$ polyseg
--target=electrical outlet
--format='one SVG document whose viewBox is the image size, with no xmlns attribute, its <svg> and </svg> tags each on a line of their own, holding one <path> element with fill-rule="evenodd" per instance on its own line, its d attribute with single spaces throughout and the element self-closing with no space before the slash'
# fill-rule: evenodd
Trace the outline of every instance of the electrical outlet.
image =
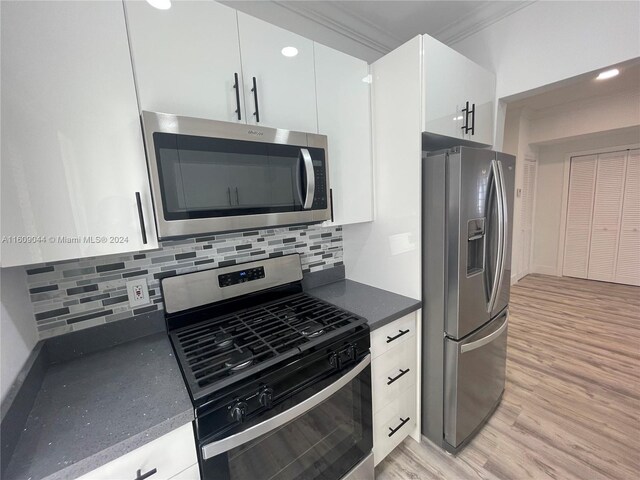
<svg viewBox="0 0 640 480">
<path fill-rule="evenodd" d="M 130 307 L 136 307 L 150 303 L 147 283 L 146 279 L 142 278 L 143 279 L 134 280 L 127 282 L 127 288 L 129 303 Z"/>
</svg>

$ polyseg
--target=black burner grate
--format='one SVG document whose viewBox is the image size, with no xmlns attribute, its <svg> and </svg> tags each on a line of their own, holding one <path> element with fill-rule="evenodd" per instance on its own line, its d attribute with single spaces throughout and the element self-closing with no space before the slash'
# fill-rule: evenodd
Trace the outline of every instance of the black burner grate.
<svg viewBox="0 0 640 480">
<path fill-rule="evenodd" d="M 193 397 L 198 398 L 227 385 L 266 366 L 294 355 L 345 330 L 353 328 L 354 322 L 364 322 L 362 318 L 315 298 L 302 293 L 243 311 L 218 317 L 176 330 L 170 333 Z"/>
</svg>

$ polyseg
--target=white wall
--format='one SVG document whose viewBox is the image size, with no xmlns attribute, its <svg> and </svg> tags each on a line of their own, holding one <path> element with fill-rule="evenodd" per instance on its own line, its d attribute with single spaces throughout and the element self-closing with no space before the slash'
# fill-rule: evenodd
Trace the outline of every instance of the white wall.
<svg viewBox="0 0 640 480">
<path fill-rule="evenodd" d="M 640 84 L 637 91 L 628 91 L 605 97 L 598 97 L 569 103 L 539 111 L 531 114 L 531 129 L 529 141 L 533 143 L 548 143 L 566 138 L 625 128 L 638 125 L 640 121 Z"/>
<path fill-rule="evenodd" d="M 502 98 L 540 87 L 604 67 L 640 56 L 640 1 L 539 1 L 501 20 L 453 45 L 455 49 L 497 74 L 497 97 Z"/>
<path fill-rule="evenodd" d="M 0 312 L 0 398 L 3 399 L 37 341 L 37 336 L 33 314 L 26 283 L 26 277 L 25 269 L 21 267 L 0 269 L 0 295 L 1 299 Z"/>
<path fill-rule="evenodd" d="M 568 154 L 573 153 L 623 145 L 636 144 L 640 142 L 640 125 L 620 130 L 588 135 L 580 138 L 545 146 L 540 146 L 538 150 L 538 179 L 536 197 L 536 208 L 534 224 L 533 256 L 532 265 L 533 272 L 554 275 L 562 274 L 557 267 L 559 242 L 561 233 L 561 209 L 564 184 L 565 161 Z"/>
</svg>

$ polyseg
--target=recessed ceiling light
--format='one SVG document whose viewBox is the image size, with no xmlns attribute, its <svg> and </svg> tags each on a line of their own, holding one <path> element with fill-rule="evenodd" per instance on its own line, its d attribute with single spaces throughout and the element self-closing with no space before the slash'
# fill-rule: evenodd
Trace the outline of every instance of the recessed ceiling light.
<svg viewBox="0 0 640 480">
<path fill-rule="evenodd" d="M 284 47 L 281 51 L 282 55 L 286 57 L 294 57 L 298 54 L 298 50 L 297 48 L 292 46 L 287 46 L 289 47 Z"/>
<path fill-rule="evenodd" d="M 146 0 L 150 5 L 158 9 L 162 10 L 166 10 L 170 8 L 171 6 L 171 0 Z"/>
<path fill-rule="evenodd" d="M 614 68 L 614 69 L 607 70 L 602 72 L 597 76 L 597 80 L 602 80 L 611 78 L 616 76 L 619 74 L 619 70 Z"/>
</svg>

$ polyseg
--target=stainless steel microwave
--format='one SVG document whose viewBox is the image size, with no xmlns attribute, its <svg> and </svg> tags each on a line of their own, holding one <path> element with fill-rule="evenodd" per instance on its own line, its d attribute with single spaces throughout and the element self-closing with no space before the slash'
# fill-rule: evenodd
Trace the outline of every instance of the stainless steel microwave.
<svg viewBox="0 0 640 480">
<path fill-rule="evenodd" d="M 141 113 L 158 237 L 164 239 L 210 233 L 299 224 L 319 223 L 331 218 L 331 201 L 330 197 L 327 150 L 327 137 L 322 135 L 150 112 Z"/>
</svg>

